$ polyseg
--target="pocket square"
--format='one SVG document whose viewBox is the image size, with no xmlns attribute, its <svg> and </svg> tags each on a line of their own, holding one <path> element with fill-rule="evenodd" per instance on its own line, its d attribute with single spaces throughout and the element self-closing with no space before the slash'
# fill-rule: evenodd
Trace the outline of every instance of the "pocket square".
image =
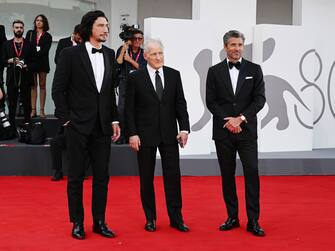
<svg viewBox="0 0 335 251">
<path fill-rule="evenodd" d="M 245 79 L 252 79 L 254 77 L 250 76 L 246 76 L 248 77 L 245 77 Z"/>
</svg>

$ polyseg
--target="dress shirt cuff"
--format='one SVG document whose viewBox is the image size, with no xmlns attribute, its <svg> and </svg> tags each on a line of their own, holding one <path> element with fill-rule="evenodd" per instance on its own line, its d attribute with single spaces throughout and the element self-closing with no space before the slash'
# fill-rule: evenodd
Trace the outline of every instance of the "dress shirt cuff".
<svg viewBox="0 0 335 251">
<path fill-rule="evenodd" d="M 112 124 L 119 124 L 119 121 L 113 121 Z"/>
<path fill-rule="evenodd" d="M 185 130 L 182 130 L 179 132 L 189 134 L 189 131 Z"/>
</svg>

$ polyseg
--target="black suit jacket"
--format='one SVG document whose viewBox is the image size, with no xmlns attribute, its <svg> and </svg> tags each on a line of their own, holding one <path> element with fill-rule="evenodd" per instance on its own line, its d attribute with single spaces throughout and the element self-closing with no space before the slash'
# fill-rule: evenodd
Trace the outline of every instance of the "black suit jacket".
<svg viewBox="0 0 335 251">
<path fill-rule="evenodd" d="M 208 108 L 213 115 L 213 139 L 216 140 L 225 139 L 230 132 L 222 126 L 225 124 L 224 117 L 235 117 L 242 114 L 246 117 L 247 123 L 241 123 L 242 130 L 241 134 L 248 138 L 257 138 L 257 118 L 256 114 L 262 109 L 265 103 L 265 90 L 262 71 L 260 66 L 244 59 L 242 59 L 241 66 L 239 73 L 235 95 L 233 90 L 226 58 L 224 61 L 209 68 L 207 77 L 206 88 L 206 103 Z"/>
<path fill-rule="evenodd" d="M 71 42 L 71 37 L 65 37 L 67 38 L 60 39 L 58 43 L 56 51 L 54 60 L 55 64 L 57 64 L 58 58 L 62 49 L 69 47 L 72 47 L 73 45 L 72 40 Z"/>
<path fill-rule="evenodd" d="M 177 129 L 177 120 L 179 125 L 179 130 L 190 130 L 186 101 L 184 97 L 180 73 L 173 69 L 165 66 L 163 67 L 164 77 L 164 89 L 161 102 L 159 99 L 150 78 L 147 68 L 139 70 L 129 74 L 127 83 L 125 111 L 126 125 L 126 131 L 128 136 L 139 135 L 142 146 L 157 146 L 161 143 L 170 144 L 176 143 Z"/>
<path fill-rule="evenodd" d="M 7 40 L 5 32 L 5 27 L 2 25 L 0 25 L 0 59 L 2 56 L 1 57 L 2 53 L 2 47 L 5 41 L 7 41 Z M 0 63 L 0 75 L 4 66 L 2 60 Z M 1 82 L 2 80 L 2 76 L 0 76 L 0 84 L 3 82 Z"/>
<path fill-rule="evenodd" d="M 41 36 L 39 43 L 40 49 L 41 50 L 37 52 L 35 49 L 34 61 L 36 62 L 34 71 L 37 72 L 47 72 L 47 74 L 50 70 L 49 59 L 49 51 L 51 47 L 52 43 L 52 37 L 49 32 L 45 32 L 42 37 Z M 29 30 L 26 35 L 26 39 L 29 40 L 33 47 L 36 48 L 36 40 L 37 34 L 35 30 Z"/>
<path fill-rule="evenodd" d="M 8 64 L 8 59 L 12 58 L 17 57 L 16 53 L 14 48 L 13 39 L 6 41 L 3 45 L 2 50 L 1 61 L 4 66 L 7 67 L 6 82 L 8 84 L 13 80 L 14 74 L 14 68 L 15 70 L 14 64 Z M 28 40 L 24 39 L 23 50 L 20 56 L 20 59 L 24 60 L 24 62 L 27 66 L 28 67 L 22 70 L 23 75 L 22 75 L 27 81 L 31 81 L 31 73 L 30 69 L 34 68 L 33 56 L 34 50 Z"/>
<path fill-rule="evenodd" d="M 70 125 L 82 134 L 89 135 L 92 131 L 95 125 L 98 116 L 99 114 L 101 127 L 105 135 L 111 135 L 112 131 L 111 123 L 118 120 L 118 113 L 116 104 L 114 88 L 116 75 L 115 72 L 115 54 L 113 50 L 107 47 L 103 46 L 103 53 L 105 69 L 102 86 L 99 94 L 97 89 L 93 71 L 89 57 L 84 43 L 78 46 L 66 48 L 62 50 L 55 72 L 52 89 L 52 97 L 56 107 L 55 116 L 59 118 L 63 124 L 67 121 L 70 121 Z"/>
</svg>

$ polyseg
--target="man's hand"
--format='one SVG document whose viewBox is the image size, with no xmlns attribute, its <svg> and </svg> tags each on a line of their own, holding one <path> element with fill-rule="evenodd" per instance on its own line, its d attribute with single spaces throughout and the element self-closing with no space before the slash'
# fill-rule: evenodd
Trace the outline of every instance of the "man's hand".
<svg viewBox="0 0 335 251">
<path fill-rule="evenodd" d="M 113 123 L 112 126 L 113 132 L 112 141 L 115 142 L 118 140 L 121 134 L 121 130 L 118 123 Z"/>
<path fill-rule="evenodd" d="M 139 151 L 139 148 L 141 145 L 140 139 L 138 135 L 133 135 L 135 136 L 131 136 L 129 139 L 129 145 L 131 148 L 132 149 L 135 151 Z"/>
<path fill-rule="evenodd" d="M 177 138 L 177 142 L 178 141 L 180 146 L 182 147 L 180 148 L 184 148 L 187 143 L 188 137 L 188 133 L 183 132 L 179 132 L 176 138 Z"/>
<path fill-rule="evenodd" d="M 228 129 L 231 132 L 236 134 L 241 132 L 242 131 L 242 127 L 241 129 L 240 124 L 243 122 L 241 118 L 239 117 L 227 117 L 223 119 L 226 121 L 227 121 L 224 125 L 223 127 Z"/>
<path fill-rule="evenodd" d="M 10 64 L 13 64 L 15 60 L 15 58 L 11 58 L 6 61 Z"/>
</svg>

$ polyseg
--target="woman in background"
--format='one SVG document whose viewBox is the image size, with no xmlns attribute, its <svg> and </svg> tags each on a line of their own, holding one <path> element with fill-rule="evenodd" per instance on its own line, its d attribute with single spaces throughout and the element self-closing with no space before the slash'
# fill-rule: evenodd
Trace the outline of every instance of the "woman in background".
<svg viewBox="0 0 335 251">
<path fill-rule="evenodd" d="M 48 20 L 46 16 L 42 14 L 35 17 L 34 24 L 34 29 L 27 32 L 26 38 L 31 42 L 32 46 L 36 48 L 35 55 L 33 60 L 37 66 L 33 70 L 34 74 L 34 83 L 31 92 L 31 104 L 32 108 L 31 117 L 36 117 L 37 87 L 39 83 L 40 97 L 40 117 L 45 119 L 45 114 L 44 110 L 46 97 L 46 77 L 50 70 L 49 59 L 49 52 L 52 42 L 52 36 L 47 32 L 49 29 L 49 25 Z"/>
</svg>

